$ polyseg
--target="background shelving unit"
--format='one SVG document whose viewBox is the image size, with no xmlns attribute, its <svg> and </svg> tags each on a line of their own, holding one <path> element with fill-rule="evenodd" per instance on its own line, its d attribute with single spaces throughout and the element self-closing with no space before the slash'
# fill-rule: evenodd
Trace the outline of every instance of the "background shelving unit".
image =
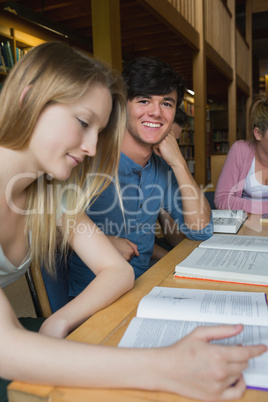
<svg viewBox="0 0 268 402">
<path fill-rule="evenodd" d="M 13 63 L 16 63 L 30 48 L 38 45 L 46 41 L 42 39 L 5 25 L 0 24 L 0 43 L 4 45 L 5 44 L 9 44 Z M 8 60 L 8 56 L 6 46 L 4 50 L 4 46 L 1 46 L 1 54 L 5 61 L 5 68 L 0 71 L 0 88 L 3 82 L 8 74 L 8 73 L 12 66 Z"/>
<path fill-rule="evenodd" d="M 194 112 L 195 108 L 193 96 L 186 95 L 183 104 L 183 110 L 187 113 L 188 117 L 188 124 L 184 128 L 182 132 L 180 137 L 179 144 L 181 151 L 188 165 L 190 171 L 194 176 L 195 170 L 195 157 L 196 155 L 194 133 L 195 133 L 194 124 Z M 210 161 L 212 151 L 211 146 L 211 137 L 210 114 L 210 110 L 208 104 L 206 107 L 206 158 L 207 156 L 206 165 L 207 169 L 206 176 L 206 183 L 209 183 L 211 178 L 211 159 Z"/>
<path fill-rule="evenodd" d="M 229 150 L 229 141 L 228 118 L 228 114 L 227 110 L 215 110 L 210 112 L 211 120 L 211 155 L 218 155 L 227 154 Z"/>
<path fill-rule="evenodd" d="M 0 25 L 0 41 L 1 45 L 8 41 L 9 41 L 10 45 L 11 45 L 11 49 L 14 49 L 14 37 L 12 37 L 11 33 L 11 29 L 2 25 Z M 2 56 L 2 49 L 1 51 L 1 60 L 0 79 L 0 88 L 1 90 L 2 84 L 4 80 L 8 74 L 8 66 L 6 66 L 6 62 L 3 60 L 5 57 L 4 53 Z"/>
<path fill-rule="evenodd" d="M 213 140 L 212 138 L 213 144 L 213 154 L 227 154 L 229 149 L 228 136 L 228 129 L 224 128 L 219 128 L 221 129 L 214 129 L 212 134 L 213 136 Z"/>
<path fill-rule="evenodd" d="M 194 170 L 195 164 L 194 160 L 195 156 L 194 141 L 194 97 L 186 96 L 183 103 L 183 107 L 188 116 L 188 124 L 184 128 L 182 132 L 179 140 L 179 144 L 182 154 L 187 162 L 190 171 L 194 176 Z"/>
</svg>

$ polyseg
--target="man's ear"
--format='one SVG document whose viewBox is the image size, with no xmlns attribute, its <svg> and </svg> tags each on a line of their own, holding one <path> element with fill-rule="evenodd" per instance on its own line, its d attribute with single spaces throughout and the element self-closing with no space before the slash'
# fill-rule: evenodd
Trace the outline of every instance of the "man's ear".
<svg viewBox="0 0 268 402">
<path fill-rule="evenodd" d="M 258 127 L 255 127 L 254 129 L 254 133 L 253 131 L 256 140 L 259 141 L 262 139 L 262 135 Z"/>
<path fill-rule="evenodd" d="M 20 96 L 20 109 L 22 106 L 23 101 L 25 97 L 25 96 L 31 88 L 33 86 L 31 85 L 27 85 L 23 90 Z"/>
</svg>

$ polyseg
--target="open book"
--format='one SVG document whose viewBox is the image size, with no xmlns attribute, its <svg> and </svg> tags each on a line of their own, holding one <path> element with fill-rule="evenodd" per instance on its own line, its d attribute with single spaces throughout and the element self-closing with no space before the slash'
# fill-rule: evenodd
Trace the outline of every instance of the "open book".
<svg viewBox="0 0 268 402">
<path fill-rule="evenodd" d="M 213 209 L 212 212 L 214 231 L 214 232 L 219 233 L 237 233 L 240 228 L 245 220 L 247 219 L 247 213 L 243 210 L 219 210 Z"/>
<path fill-rule="evenodd" d="M 244 329 L 241 334 L 231 338 L 213 341 L 215 343 L 230 345 L 244 344 L 249 345 L 262 343 L 268 345 L 268 312 L 265 293 L 220 291 L 176 288 L 156 287 L 140 301 L 137 313 L 137 317 L 133 318 L 119 344 L 120 347 L 146 348 L 168 346 L 185 336 L 198 326 L 202 325 L 233 324 L 241 323 L 245 325 Z M 258 357 L 250 360 L 248 368 L 243 373 L 247 387 L 264 389 L 268 390 L 268 352 Z"/>
<path fill-rule="evenodd" d="M 201 243 L 188 257 L 175 267 L 175 271 L 174 276 L 188 278 L 212 280 L 230 282 L 243 283 L 268 286 L 268 237 L 254 236 L 224 235 L 214 234 L 211 238 Z"/>
</svg>

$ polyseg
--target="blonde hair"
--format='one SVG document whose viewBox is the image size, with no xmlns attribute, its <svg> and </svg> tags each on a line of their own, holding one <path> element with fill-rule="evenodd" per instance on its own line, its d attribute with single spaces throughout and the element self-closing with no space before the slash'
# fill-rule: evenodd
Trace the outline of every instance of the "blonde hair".
<svg viewBox="0 0 268 402">
<path fill-rule="evenodd" d="M 254 98 L 249 111 L 249 139 L 250 143 L 255 144 L 257 141 L 254 135 L 254 128 L 257 127 L 263 136 L 268 129 L 268 100 L 266 95 L 262 94 L 263 95 L 259 95 Z"/>
<path fill-rule="evenodd" d="M 71 103 L 83 96 L 90 86 L 97 84 L 107 88 L 111 94 L 113 103 L 111 113 L 108 124 L 99 136 L 96 155 L 92 158 L 85 158 L 82 164 L 74 168 L 69 179 L 63 183 L 44 175 L 29 186 L 28 191 L 28 199 L 26 211 L 35 211 L 28 214 L 26 230 L 31 231 L 31 255 L 34 263 L 45 263 L 48 271 L 53 274 L 55 270 L 55 255 L 57 247 L 57 213 L 59 188 L 69 189 L 73 188 L 82 190 L 72 192 L 68 190 L 65 205 L 66 209 L 72 211 L 68 216 L 75 219 L 110 183 L 113 178 L 118 185 L 117 172 L 120 154 L 121 143 L 125 127 L 126 115 L 126 102 L 124 81 L 119 75 L 102 64 L 76 49 L 67 46 L 59 42 L 48 42 L 32 49 L 17 63 L 8 76 L 3 86 L 0 97 L 1 110 L 0 123 L 0 146 L 16 150 L 22 150 L 27 148 L 40 113 L 49 105 L 56 103 Z M 65 233 L 61 240 L 60 249 L 66 251 L 69 233 Z M 22 100 L 23 91 L 26 91 Z"/>
</svg>

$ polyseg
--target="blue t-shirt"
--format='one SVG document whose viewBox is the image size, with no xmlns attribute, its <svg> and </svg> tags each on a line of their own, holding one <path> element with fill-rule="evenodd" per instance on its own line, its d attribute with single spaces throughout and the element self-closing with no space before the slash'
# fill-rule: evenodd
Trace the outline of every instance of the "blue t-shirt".
<svg viewBox="0 0 268 402">
<path fill-rule="evenodd" d="M 135 273 L 136 279 L 150 267 L 150 260 L 154 246 L 156 223 L 161 208 L 167 211 L 177 223 L 179 228 L 189 239 L 198 240 L 204 240 L 210 237 L 213 231 L 212 220 L 206 228 L 200 231 L 189 229 L 184 223 L 181 196 L 175 175 L 169 165 L 161 158 L 153 153 L 147 164 L 144 168 L 136 163 L 121 152 L 119 167 L 119 179 L 124 212 L 122 212 L 115 183 L 111 183 L 108 187 L 86 211 L 88 215 L 99 228 L 106 234 L 126 238 L 136 244 L 139 252 L 139 256 L 134 256 L 130 261 Z M 95 276 L 91 270 L 83 263 L 76 253 L 72 252 L 69 257 L 69 296 L 77 296 Z"/>
</svg>

